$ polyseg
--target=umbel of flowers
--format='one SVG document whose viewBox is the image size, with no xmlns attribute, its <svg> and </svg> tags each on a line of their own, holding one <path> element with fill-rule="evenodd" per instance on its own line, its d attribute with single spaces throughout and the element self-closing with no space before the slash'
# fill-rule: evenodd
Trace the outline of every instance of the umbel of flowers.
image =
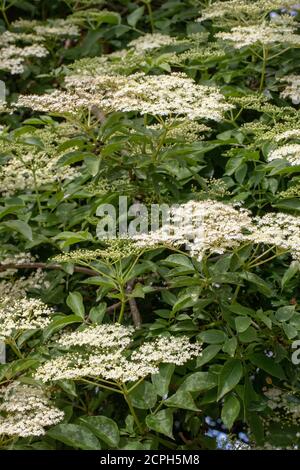
<svg viewBox="0 0 300 470">
<path fill-rule="evenodd" d="M 46 427 L 55 425 L 64 419 L 64 412 L 60 410 L 51 403 L 48 392 L 44 387 L 42 388 L 15 381 L 8 385 L 0 388 L 0 435 L 25 437 L 38 436 L 44 435 L 46 431 Z"/>
<path fill-rule="evenodd" d="M 143 379 L 149 375 L 158 373 L 160 363 L 183 365 L 192 358 L 200 355 L 201 343 L 191 343 L 187 337 L 161 336 L 145 342 L 139 347 L 131 351 L 134 328 L 117 324 L 91 326 L 82 330 L 62 335 L 57 344 L 60 354 L 47 361 L 37 369 L 35 378 L 44 382 L 66 379 L 79 380 L 85 378 L 92 378 L 97 382 L 114 382 L 116 386 L 129 382 L 133 382 Z"/>
<path fill-rule="evenodd" d="M 67 77 L 65 81 L 66 91 L 57 90 L 48 94 L 20 96 L 17 103 L 17 107 L 28 107 L 38 111 L 77 115 L 81 109 L 91 109 L 94 105 L 107 112 L 114 111 L 126 112 L 134 111 L 143 115 L 148 114 L 158 116 L 183 115 L 190 119 L 210 119 L 218 121 L 222 120 L 224 112 L 232 108 L 230 104 L 226 103 L 224 97 L 217 88 L 198 84 L 184 74 L 175 72 L 168 75 L 146 75 L 142 73 L 137 73 L 129 76 L 113 75 L 82 76 L 76 75 Z"/>
<path fill-rule="evenodd" d="M 205 254 L 223 254 L 246 244 L 260 245 L 265 246 L 267 251 L 269 246 L 276 248 L 281 252 L 288 252 L 295 259 L 300 259 L 300 218 L 289 214 L 272 212 L 263 216 L 253 216 L 250 211 L 245 209 L 238 204 L 234 205 L 211 200 L 204 201 L 189 201 L 188 203 L 176 206 L 172 209 L 170 221 L 157 230 L 146 234 L 138 234 L 133 237 L 139 247 L 155 247 L 162 245 L 179 247 L 183 245 L 190 253 L 201 261 Z"/>
</svg>

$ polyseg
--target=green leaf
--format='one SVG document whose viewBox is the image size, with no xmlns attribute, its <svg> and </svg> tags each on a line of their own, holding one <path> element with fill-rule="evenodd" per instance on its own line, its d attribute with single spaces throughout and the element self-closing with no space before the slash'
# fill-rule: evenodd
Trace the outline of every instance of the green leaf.
<svg viewBox="0 0 300 470">
<path fill-rule="evenodd" d="M 63 240 L 63 241 L 60 245 L 61 249 L 63 249 L 77 243 L 89 241 L 93 241 L 93 238 L 91 234 L 87 231 L 71 232 L 67 231 L 61 233 L 54 237 L 54 240 Z"/>
<path fill-rule="evenodd" d="M 221 414 L 221 418 L 225 426 L 229 429 L 231 429 L 240 412 L 240 403 L 238 399 L 233 395 L 230 395 L 226 397 L 225 396 L 224 403 Z"/>
<path fill-rule="evenodd" d="M 29 369 L 36 367 L 38 363 L 39 362 L 35 359 L 25 358 L 27 359 L 18 359 L 12 362 L 5 364 L 1 365 L 0 372 L 0 381 L 4 378 L 9 379 L 11 379 L 16 375 Z"/>
<path fill-rule="evenodd" d="M 250 272 L 244 272 L 240 274 L 240 277 L 255 285 L 259 291 L 263 294 L 268 297 L 273 295 L 273 291 L 270 285 L 265 281 L 261 278 L 255 274 Z"/>
<path fill-rule="evenodd" d="M 202 366 L 211 361 L 217 354 L 220 350 L 221 349 L 221 345 L 209 345 L 203 350 L 202 350 L 201 354 L 197 359 L 196 364 L 197 368 Z"/>
<path fill-rule="evenodd" d="M 105 315 L 106 311 L 107 305 L 105 302 L 101 302 L 98 306 L 92 307 L 89 313 L 89 319 L 94 323 L 101 324 Z"/>
<path fill-rule="evenodd" d="M 154 407 L 156 403 L 157 399 L 157 394 L 155 388 L 152 383 L 148 382 L 149 381 L 145 381 L 138 385 L 131 393 L 130 391 L 130 396 L 132 403 L 135 408 L 142 409 L 150 409 Z"/>
<path fill-rule="evenodd" d="M 256 315 L 258 319 L 259 319 L 270 329 L 272 329 L 272 320 L 261 310 L 259 310 Z"/>
<path fill-rule="evenodd" d="M 250 361 L 256 366 L 273 376 L 283 380 L 287 378 L 286 377 L 283 369 L 280 364 L 276 363 L 273 359 L 268 357 L 261 353 L 256 353 L 249 356 Z"/>
<path fill-rule="evenodd" d="M 296 337 L 298 335 L 298 331 L 297 330 L 293 325 L 287 324 L 283 324 L 282 327 L 288 339 L 292 339 Z"/>
<path fill-rule="evenodd" d="M 19 209 L 23 207 L 23 205 L 19 204 L 13 204 L 15 205 L 10 205 L 3 207 L 0 208 L 0 219 L 1 219 L 7 215 L 9 214 L 16 213 L 17 213 Z"/>
<path fill-rule="evenodd" d="M 230 356 L 232 357 L 236 354 L 235 353 L 237 346 L 237 341 L 236 337 L 231 337 L 233 338 L 230 338 L 225 342 L 223 346 L 222 351 L 226 353 Z"/>
<path fill-rule="evenodd" d="M 82 321 L 82 317 L 75 315 L 65 315 L 67 316 L 57 318 L 52 321 L 43 331 L 43 339 L 46 340 L 55 332 L 59 330 L 65 326 L 74 323 L 81 323 Z"/>
<path fill-rule="evenodd" d="M 144 11 L 144 6 L 142 6 L 140 7 L 135 9 L 132 13 L 127 16 L 127 21 L 129 25 L 135 28 L 138 21 L 143 17 Z"/>
<path fill-rule="evenodd" d="M 48 430 L 47 435 L 53 439 L 57 440 L 65 444 L 70 447 L 86 450 L 101 450 L 101 446 L 99 441 L 90 430 L 85 427 L 79 425 L 73 424 L 60 424 Z"/>
<path fill-rule="evenodd" d="M 235 319 L 235 323 L 236 329 L 238 333 L 241 333 L 247 330 L 251 323 L 251 319 L 248 317 L 244 316 L 240 316 Z"/>
<path fill-rule="evenodd" d="M 152 375 L 151 379 L 155 389 L 156 393 L 161 397 L 167 395 L 169 390 L 169 386 L 173 373 L 175 369 L 175 365 L 173 364 L 161 364 L 159 367 L 159 373 L 157 374 Z"/>
<path fill-rule="evenodd" d="M 217 386 L 217 376 L 209 372 L 197 372 L 188 376 L 180 386 L 180 390 L 191 392 L 200 392 L 208 390 Z"/>
<path fill-rule="evenodd" d="M 262 446 L 264 443 L 264 427 L 263 422 L 259 415 L 257 413 L 249 412 L 247 415 L 247 420 L 250 427 L 251 433 L 253 433 L 255 439 L 257 443 L 257 444 Z"/>
<path fill-rule="evenodd" d="M 226 334 L 222 331 L 214 329 L 213 329 L 202 332 L 198 336 L 198 338 L 205 343 L 214 344 L 223 344 L 227 338 Z"/>
<path fill-rule="evenodd" d="M 236 359 L 229 359 L 224 365 L 222 369 L 219 377 L 218 392 L 217 400 L 220 400 L 223 396 L 234 388 L 240 381 L 243 375 L 243 369 L 242 365 L 240 361 Z"/>
<path fill-rule="evenodd" d="M 166 264 L 169 266 L 174 266 L 174 267 L 178 266 L 182 266 L 189 269 L 190 270 L 194 271 L 194 267 L 190 259 L 186 256 L 179 254 L 173 254 L 169 256 L 164 260 L 164 264 Z"/>
<path fill-rule="evenodd" d="M 148 415 L 146 418 L 146 424 L 148 428 L 157 432 L 165 435 L 172 439 L 173 439 L 173 432 L 172 434 L 173 426 L 173 413 L 171 409 L 165 409 L 160 411 L 155 414 Z"/>
<path fill-rule="evenodd" d="M 84 307 L 82 295 L 78 292 L 70 292 L 67 298 L 66 302 L 69 307 L 75 314 L 83 319 L 84 319 L 85 313 L 85 309 Z"/>
<path fill-rule="evenodd" d="M 2 222 L 1 225 L 5 227 L 6 227 L 12 231 L 15 231 L 19 233 L 26 239 L 30 241 L 33 241 L 33 236 L 31 227 L 26 223 L 22 221 L 18 220 L 9 220 L 11 221 Z"/>
<path fill-rule="evenodd" d="M 285 272 L 282 278 L 281 283 L 281 287 L 284 288 L 289 281 L 298 273 L 300 272 L 300 265 L 299 261 L 293 261 L 289 267 Z"/>
<path fill-rule="evenodd" d="M 100 168 L 101 160 L 95 155 L 91 155 L 93 156 L 89 156 L 85 157 L 84 161 L 88 170 L 89 174 L 93 176 L 96 176 Z"/>
<path fill-rule="evenodd" d="M 256 341 L 257 341 L 258 337 L 257 336 L 257 330 L 253 327 L 251 326 L 247 328 L 247 330 L 241 333 L 239 333 L 238 337 L 240 342 L 245 343 L 252 343 Z"/>
<path fill-rule="evenodd" d="M 164 402 L 166 406 L 171 407 L 185 409 L 193 411 L 199 411 L 199 410 L 196 405 L 190 392 L 180 389 L 178 391 Z"/>
<path fill-rule="evenodd" d="M 59 380 L 55 383 L 60 387 L 69 395 L 73 397 L 77 397 L 76 388 L 75 382 L 71 380 L 63 379 L 65 380 Z"/>
<path fill-rule="evenodd" d="M 284 322 L 290 320 L 293 316 L 295 313 L 295 306 L 293 305 L 291 306 L 286 306 L 279 308 L 275 314 L 276 319 L 280 322 Z"/>
<path fill-rule="evenodd" d="M 87 417 L 81 417 L 80 422 L 84 424 L 94 435 L 106 443 L 110 447 L 118 447 L 120 438 L 119 430 L 117 424 L 111 419 L 105 416 L 89 416 Z"/>
</svg>

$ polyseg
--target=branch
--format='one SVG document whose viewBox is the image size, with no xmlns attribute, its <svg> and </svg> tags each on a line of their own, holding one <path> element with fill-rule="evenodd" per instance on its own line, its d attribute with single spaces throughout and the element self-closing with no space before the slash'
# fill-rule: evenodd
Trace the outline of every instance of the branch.
<svg viewBox="0 0 300 470">
<path fill-rule="evenodd" d="M 0 262 L 0 272 L 7 271 L 5 270 L 12 269 L 42 269 L 59 270 L 63 270 L 63 269 L 62 265 L 58 264 L 50 264 L 38 262 L 31 263 L 29 262 L 27 263 L 17 263 L 1 264 Z M 97 272 L 91 269 L 79 266 L 75 266 L 74 268 L 74 272 L 77 272 L 86 274 L 90 276 L 94 276 L 98 274 Z"/>
<path fill-rule="evenodd" d="M 136 328 L 140 328 L 142 324 L 142 320 L 136 301 L 134 298 L 130 298 L 128 299 L 133 323 Z M 135 282 L 134 279 L 130 281 L 129 281 L 126 288 L 126 293 L 129 294 L 131 293 L 134 287 Z"/>
</svg>

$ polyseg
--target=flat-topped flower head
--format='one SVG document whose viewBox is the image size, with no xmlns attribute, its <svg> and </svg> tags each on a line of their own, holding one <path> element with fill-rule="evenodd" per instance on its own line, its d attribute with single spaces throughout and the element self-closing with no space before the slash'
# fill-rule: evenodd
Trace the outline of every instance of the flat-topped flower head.
<svg viewBox="0 0 300 470">
<path fill-rule="evenodd" d="M 72 379 L 79 380 L 85 377 L 96 377 L 120 383 L 132 382 L 158 372 L 160 363 L 167 363 L 182 365 L 191 359 L 201 354 L 201 347 L 200 343 L 192 344 L 186 336 L 178 337 L 158 337 L 145 342 L 132 352 L 131 345 L 133 338 L 134 328 L 117 324 L 101 325 L 88 327 L 84 330 L 64 334 L 58 342 L 59 349 L 68 348 L 67 352 L 47 361 L 39 367 L 36 373 L 36 379 L 46 382 L 64 379 Z"/>
<path fill-rule="evenodd" d="M 22 138 L 18 139 L 13 132 L 0 138 L 0 152 L 4 154 L 8 157 L 6 163 L 0 166 L 0 192 L 7 197 L 21 191 L 27 191 L 54 183 L 66 182 L 76 178 L 80 175 L 79 169 L 71 166 L 62 166 L 58 167 L 58 163 L 64 152 L 59 149 L 59 145 L 68 140 L 75 130 L 72 126 L 62 123 L 53 128 L 49 128 L 24 130 Z M 27 137 L 36 139 L 41 144 L 38 146 L 28 144 Z"/>
<path fill-rule="evenodd" d="M 250 2 L 247 0 L 238 0 L 220 1 L 218 0 L 213 2 L 208 6 L 203 8 L 201 12 L 201 16 L 197 21 L 202 22 L 208 20 L 213 20 L 215 23 L 223 25 L 238 23 L 248 24 L 254 22 L 262 20 L 268 16 L 272 12 L 276 10 L 282 10 L 283 8 L 295 10 L 297 7 L 295 0 L 254 0 Z"/>
<path fill-rule="evenodd" d="M 46 327 L 51 322 L 51 317 L 54 313 L 54 309 L 49 307 L 38 299 L 25 297 L 21 298 L 13 299 L 9 296 L 0 298 L 0 339 L 4 339 L 12 335 L 16 332 L 41 329 Z"/>
<path fill-rule="evenodd" d="M 252 46 L 257 44 L 267 46 L 279 45 L 293 47 L 298 47 L 300 44 L 300 36 L 296 32 L 296 26 L 287 22 L 280 23 L 278 22 L 267 22 L 260 24 L 255 24 L 248 26 L 237 26 L 232 28 L 230 32 L 222 32 L 216 33 L 215 37 L 223 41 L 226 41 L 236 49 L 240 49 L 244 47 Z"/>
<path fill-rule="evenodd" d="M 267 158 L 270 162 L 274 160 L 284 160 L 291 164 L 293 166 L 300 165 L 300 144 L 296 143 L 292 144 L 287 144 L 280 147 L 270 152 Z"/>
<path fill-rule="evenodd" d="M 170 36 L 159 33 L 150 34 L 148 33 L 133 40 L 127 45 L 132 48 L 137 52 L 143 52 L 164 47 L 170 45 L 175 44 L 177 39 Z"/>
<path fill-rule="evenodd" d="M 288 84 L 281 93 L 281 97 L 291 99 L 292 103 L 296 105 L 300 103 L 300 75 L 295 75 L 294 74 L 283 77 L 280 82 L 284 82 Z"/>
<path fill-rule="evenodd" d="M 168 75 L 146 75 L 143 72 L 127 76 L 115 75 L 92 76 L 86 75 L 82 76 L 76 75 L 66 77 L 66 91 L 57 91 L 44 95 L 36 95 L 20 96 L 17 107 L 30 107 L 34 110 L 57 113 L 67 113 L 76 114 L 82 109 L 89 109 L 93 106 L 97 106 L 107 112 L 114 111 L 129 112 L 133 111 L 143 115 L 148 114 L 156 116 L 184 115 L 190 119 L 209 119 L 217 121 L 222 120 L 224 113 L 233 107 L 226 102 L 224 97 L 217 88 L 197 84 L 183 73 L 172 73 Z"/>
<path fill-rule="evenodd" d="M 215 253 L 223 253 L 227 250 L 239 246 L 244 240 L 244 233 L 247 233 L 251 228 L 251 220 L 250 213 L 244 209 L 220 202 L 211 200 L 201 201 L 192 201 L 185 204 L 178 205 L 171 208 L 170 222 L 165 224 L 159 229 L 148 234 L 144 234 L 133 236 L 139 246 L 144 247 L 156 246 L 160 244 L 165 245 L 178 246 L 185 245 L 186 249 L 193 255 L 201 259 L 206 252 Z"/>
<path fill-rule="evenodd" d="M 132 335 L 134 331 L 134 327 L 126 327 L 116 323 L 114 324 L 105 324 L 87 328 L 81 331 L 75 331 L 75 332 L 62 335 L 58 342 L 58 344 L 67 348 L 74 346 L 85 346 L 93 347 L 95 346 L 102 349 L 114 349 L 116 348 L 121 350 L 126 348 L 132 342 Z"/>
<path fill-rule="evenodd" d="M 24 437 L 43 436 L 46 432 L 45 427 L 56 425 L 64 419 L 64 412 L 60 410 L 51 403 L 48 393 L 43 389 L 15 381 L 7 386 L 0 388 L 0 435 Z"/>
<path fill-rule="evenodd" d="M 290 215 L 283 213 L 271 213 L 261 217 L 253 217 L 250 211 L 233 205 L 211 200 L 193 201 L 173 207 L 169 224 L 165 223 L 161 228 L 148 234 L 140 234 L 133 237 L 138 246 L 151 249 L 159 246 L 172 247 L 184 247 L 190 254 L 201 261 L 204 255 L 221 254 L 231 251 L 245 244 L 251 243 L 277 247 L 279 250 L 288 252 L 294 259 L 300 259 L 300 217 Z"/>
</svg>

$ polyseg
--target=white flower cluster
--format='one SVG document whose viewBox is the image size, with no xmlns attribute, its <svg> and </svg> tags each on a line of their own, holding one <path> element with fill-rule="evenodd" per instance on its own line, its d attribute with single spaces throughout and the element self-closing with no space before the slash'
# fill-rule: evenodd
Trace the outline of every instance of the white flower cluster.
<svg viewBox="0 0 300 470">
<path fill-rule="evenodd" d="M 77 37 L 80 33 L 78 27 L 63 19 L 58 19 L 54 20 L 50 20 L 45 23 L 36 21 L 21 20 L 14 22 L 12 26 L 14 30 L 10 31 L 6 31 L 0 35 L 0 70 L 7 71 L 12 74 L 20 74 L 24 72 L 26 64 L 30 58 L 45 58 L 48 54 L 48 50 L 43 44 L 46 40 L 60 38 Z"/>
<path fill-rule="evenodd" d="M 122 350 L 111 352 L 96 352 L 88 354 L 83 352 L 78 352 L 68 353 L 48 361 L 37 369 L 36 375 L 36 379 L 45 382 L 67 379 L 72 380 L 79 380 L 85 377 L 92 377 L 100 379 L 125 383 L 129 381 L 136 381 L 150 374 L 154 374 L 158 372 L 158 368 L 150 363 L 145 362 L 133 362 L 127 359 L 122 354 Z"/>
<path fill-rule="evenodd" d="M 13 299 L 9 296 L 0 298 L 0 340 L 3 340 L 18 331 L 33 330 L 44 328 L 50 323 L 52 314 L 54 313 L 54 309 L 49 307 L 38 299 L 31 299 L 26 297 Z"/>
<path fill-rule="evenodd" d="M 300 139 L 300 128 L 294 128 L 296 129 L 292 129 L 286 130 L 280 133 L 275 136 L 274 137 L 275 142 L 279 142 L 283 140 L 296 139 Z"/>
<path fill-rule="evenodd" d="M 25 63 L 26 59 L 31 57 L 42 58 L 48 55 L 47 49 L 42 45 L 34 44 L 29 46 L 19 47 L 12 45 L 7 46 L 0 48 L 0 69 L 8 71 L 12 74 L 19 74 L 24 72 L 25 68 Z"/>
<path fill-rule="evenodd" d="M 46 382 L 53 380 L 66 379 L 78 379 L 86 377 L 95 377 L 99 379 L 125 383 L 129 381 L 135 381 L 148 375 L 157 373 L 160 362 L 181 365 L 196 356 L 200 355 L 201 347 L 199 343 L 192 345 L 187 337 L 160 337 L 143 344 L 130 355 L 130 346 L 134 329 L 117 324 L 86 327 L 85 330 L 64 334 L 58 342 L 59 347 L 67 347 L 70 351 L 48 361 L 39 367 L 36 373 L 36 379 Z"/>
<path fill-rule="evenodd" d="M 237 26 L 232 28 L 230 32 L 220 32 L 215 35 L 218 39 L 231 43 L 233 47 L 237 49 L 258 44 L 271 46 L 275 44 L 287 45 L 291 47 L 295 47 L 300 45 L 300 35 L 295 33 L 296 27 L 292 25 L 281 24 L 277 22 L 265 23 L 247 26 Z"/>
<path fill-rule="evenodd" d="M 130 344 L 132 335 L 134 330 L 132 327 L 126 327 L 116 323 L 116 324 L 99 325 L 80 331 L 65 334 L 59 339 L 58 343 L 63 346 L 67 347 L 74 346 L 81 346 L 85 345 L 94 346 L 101 348 L 109 348 L 114 347 L 124 349 Z"/>
<path fill-rule="evenodd" d="M 300 165 L 300 144 L 288 144 L 280 147 L 270 152 L 268 156 L 268 161 L 271 161 L 281 159 L 287 160 L 292 166 L 299 165 Z"/>
<path fill-rule="evenodd" d="M 223 1 L 209 2 L 209 6 L 202 9 L 201 16 L 197 21 L 201 22 L 207 20 L 213 19 L 216 20 L 221 19 L 223 23 L 227 21 L 234 22 L 232 21 L 239 22 L 248 23 L 254 20 L 259 20 L 267 16 L 267 14 L 273 12 L 277 9 L 287 8 L 298 9 L 295 0 L 256 0 L 249 2 L 249 0 L 231 0 L 227 1 Z"/>
<path fill-rule="evenodd" d="M 139 234 L 134 237 L 139 247 L 155 246 L 161 244 L 180 246 L 185 245 L 192 255 L 201 259 L 205 252 L 219 253 L 223 253 L 227 250 L 237 248 L 245 239 L 245 233 L 248 233 L 252 226 L 250 213 L 246 210 L 212 200 L 204 201 L 193 201 L 171 208 L 170 220 L 156 231 L 146 234 Z"/>
<path fill-rule="evenodd" d="M 54 183 L 58 183 L 75 179 L 80 173 L 75 167 L 67 166 L 60 167 L 58 172 L 58 162 L 63 153 L 57 149 L 59 145 L 69 138 L 69 132 L 75 131 L 64 124 L 60 124 L 53 130 L 47 128 L 30 131 L 29 136 L 33 136 L 42 142 L 43 148 L 27 144 L 23 141 L 4 137 L 0 141 L 0 152 L 10 157 L 0 168 L 0 193 L 7 196 L 12 195 L 19 191 L 25 191 L 29 189 L 33 189 L 35 186 L 39 187 Z M 23 135 L 26 142 L 27 133 Z"/>
<path fill-rule="evenodd" d="M 50 19 L 46 22 L 35 21 L 25 20 L 21 19 L 14 22 L 12 25 L 15 29 L 23 29 L 28 31 L 32 33 L 33 32 L 44 39 L 52 38 L 55 39 L 63 37 L 65 38 L 70 37 L 76 37 L 80 35 L 80 32 L 77 26 L 71 23 L 68 19 L 63 19 L 60 18 L 56 19 Z"/>
<path fill-rule="evenodd" d="M 4 196 L 10 196 L 19 191 L 24 191 L 33 189 L 35 184 L 39 187 L 58 182 L 66 181 L 74 179 L 80 174 L 77 168 L 65 166 L 58 171 L 57 163 L 61 155 L 53 156 L 41 151 L 36 152 L 29 152 L 22 155 L 22 159 L 16 156 L 12 158 L 4 165 L 0 168 L 0 180 L 1 184 L 0 191 Z"/>
<path fill-rule="evenodd" d="M 61 19 L 58 19 L 46 25 L 38 25 L 33 28 L 39 36 L 40 35 L 46 38 L 51 37 L 53 38 L 61 36 L 64 37 L 74 37 L 79 36 L 80 33 L 78 27 L 65 20 Z"/>
<path fill-rule="evenodd" d="M 3 401 L 0 405 L 0 435 L 26 437 L 37 436 L 41 436 L 45 434 L 45 427 L 51 426 L 61 422 L 64 418 L 64 412 L 52 405 L 47 394 L 42 389 L 15 381 L 7 386 L 0 389 L 0 401 Z"/>
<path fill-rule="evenodd" d="M 9 269 L 0 274 L 4 274 L 9 278 L 0 280 L 0 298 L 7 297 L 9 296 L 15 299 L 24 297 L 28 291 L 32 289 L 36 289 L 47 288 L 49 285 L 49 283 L 45 281 L 44 273 L 42 269 L 38 269 L 33 273 L 26 277 L 22 276 L 15 279 L 8 277 L 8 273 L 17 271 Z"/>
<path fill-rule="evenodd" d="M 186 337 L 168 337 L 162 336 L 149 342 L 145 343 L 136 351 L 132 352 L 131 360 L 136 361 L 145 361 L 145 358 L 149 363 L 151 362 L 155 364 L 164 363 L 169 363 L 179 365 L 184 365 L 191 357 L 199 355 L 201 350 L 200 344 L 191 344 Z"/>
<path fill-rule="evenodd" d="M 120 111 L 124 112 L 133 111 L 143 114 L 150 114 L 160 116 L 185 115 L 190 119 L 210 119 L 218 121 L 222 120 L 224 112 L 234 107 L 226 102 L 224 98 L 217 88 L 197 84 L 183 73 L 174 73 L 167 75 L 146 75 L 142 73 L 138 73 L 128 76 L 106 75 L 93 77 L 88 75 L 80 76 L 74 75 L 66 78 L 66 87 L 68 91 L 55 91 L 46 95 L 38 95 L 20 96 L 16 106 L 25 106 L 39 111 L 76 114 L 83 108 L 90 108 L 95 105 L 107 111 Z"/>
<path fill-rule="evenodd" d="M 0 255 L 0 264 L 3 265 L 15 264 L 30 263 L 35 261 L 36 259 L 37 258 L 30 253 L 26 252 L 20 252 L 7 255 L 9 254 L 5 253 L 4 255 Z"/>
<path fill-rule="evenodd" d="M 292 103 L 296 105 L 300 103 L 300 75 L 290 75 L 282 78 L 281 81 L 284 82 L 288 83 L 288 84 L 281 93 L 281 97 L 291 99 Z"/>
<path fill-rule="evenodd" d="M 37 111 L 54 113 L 63 115 L 68 113 L 76 115 L 85 109 L 90 109 L 100 103 L 95 96 L 88 92 L 82 93 L 79 89 L 77 93 L 75 93 L 57 90 L 43 95 L 20 95 L 16 104 L 17 107 L 26 107 Z"/>
<path fill-rule="evenodd" d="M 139 234 L 134 237 L 139 247 L 155 247 L 160 245 L 171 246 L 179 246 L 184 245 L 191 255 L 201 260 L 204 254 L 221 254 L 248 243 L 276 246 L 278 249 L 289 252 L 293 258 L 300 259 L 300 217 L 282 213 L 271 213 L 261 217 L 253 217 L 248 210 L 211 200 L 193 201 L 172 208 L 170 221 L 157 230 L 148 234 Z"/>
<path fill-rule="evenodd" d="M 177 42 L 177 39 L 170 36 L 159 33 L 150 34 L 148 33 L 133 40 L 127 45 L 132 48 L 137 52 L 140 53 L 153 49 L 155 49 L 174 44 Z"/>
<path fill-rule="evenodd" d="M 37 42 L 37 43 L 41 43 L 43 41 L 43 37 L 37 35 L 33 33 L 23 32 L 15 32 L 6 30 L 6 31 L 2 33 L 0 37 L 1 39 L 1 47 L 5 47 L 12 44 L 24 43 L 26 44 L 27 43 L 31 44 Z"/>
<path fill-rule="evenodd" d="M 262 244 L 270 246 L 274 245 L 281 250 L 289 252 L 294 259 L 300 260 L 300 217 L 294 216 L 280 212 L 278 213 L 269 213 L 261 217 L 255 217 L 253 220 L 254 228 L 252 232 L 249 236 L 249 240 L 256 244 Z"/>
</svg>

